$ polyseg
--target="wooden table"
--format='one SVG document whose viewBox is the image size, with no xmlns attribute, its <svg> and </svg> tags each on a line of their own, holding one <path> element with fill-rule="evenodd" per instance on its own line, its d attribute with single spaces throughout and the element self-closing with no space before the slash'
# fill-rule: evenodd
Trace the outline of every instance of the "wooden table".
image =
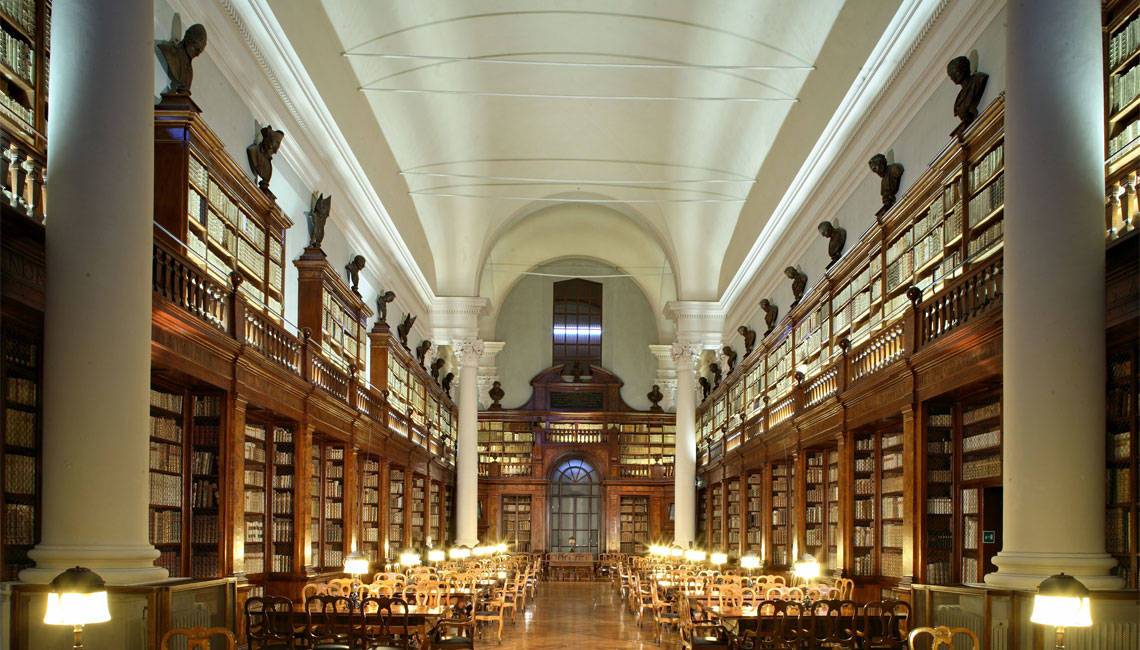
<svg viewBox="0 0 1140 650">
<path fill-rule="evenodd" d="M 552 580 L 589 580 L 593 578 L 595 569 L 594 557 L 592 553 L 562 552 L 553 552 L 547 554 L 545 562 Z"/>
</svg>

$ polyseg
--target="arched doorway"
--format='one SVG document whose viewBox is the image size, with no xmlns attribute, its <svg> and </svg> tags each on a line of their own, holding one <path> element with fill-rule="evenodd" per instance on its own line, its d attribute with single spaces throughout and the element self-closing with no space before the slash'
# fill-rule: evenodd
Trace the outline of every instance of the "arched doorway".
<svg viewBox="0 0 1140 650">
<path fill-rule="evenodd" d="M 575 551 L 597 553 L 599 549 L 600 513 L 600 477 L 590 464 L 579 458 L 572 458 L 559 463 L 551 474 L 549 498 L 549 531 L 548 550 L 558 552 Z M 572 536 L 576 542 L 572 547 L 570 541 Z"/>
</svg>

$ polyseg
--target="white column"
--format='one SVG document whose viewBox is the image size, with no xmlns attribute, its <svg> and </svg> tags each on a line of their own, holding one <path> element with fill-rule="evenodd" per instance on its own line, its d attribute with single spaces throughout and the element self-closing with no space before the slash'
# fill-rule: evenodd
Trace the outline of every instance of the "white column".
<svg viewBox="0 0 1140 650">
<path fill-rule="evenodd" d="M 30 554 L 37 566 L 21 573 L 24 582 L 47 582 L 64 569 L 82 564 L 115 585 L 164 579 L 168 572 L 152 564 L 159 553 L 148 543 L 149 459 L 149 412 L 153 182 L 154 9 L 152 0 L 60 0 L 53 5 L 52 30 L 51 118 L 48 127 L 51 218 L 46 229 L 46 273 L 42 541 Z"/>
<path fill-rule="evenodd" d="M 493 402 L 488 393 L 493 386 L 494 382 L 499 380 L 496 362 L 497 355 L 505 346 L 505 342 L 499 341 L 483 341 L 483 352 L 479 362 L 478 379 L 479 402 L 481 410 L 488 408 Z"/>
<path fill-rule="evenodd" d="M 459 366 L 459 426 L 457 442 L 456 479 L 456 544 L 474 546 L 478 544 L 478 458 L 477 447 L 478 425 L 478 364 L 483 353 L 484 343 L 476 338 L 465 338 L 452 341 L 452 349 Z"/>
<path fill-rule="evenodd" d="M 664 397 L 660 404 L 663 410 L 670 411 L 674 408 L 676 398 L 677 376 L 675 365 L 672 355 L 672 346 L 663 344 L 650 344 L 648 347 L 657 360 L 658 368 L 653 382 L 658 385 Z"/>
<path fill-rule="evenodd" d="M 1119 588 L 1120 581 L 1107 575 L 1115 561 L 1104 552 L 1105 384 L 1104 339 L 1104 264 L 1103 199 L 1104 191 L 1101 6 L 1096 0 L 1011 0 L 1008 5 L 1007 76 L 1005 152 L 1006 172 L 1003 384 L 1004 388 L 1003 547 L 995 560 L 1000 570 L 985 577 L 987 583 L 1000 587 L 1032 588 L 1049 575 L 1062 571 L 1077 577 L 1090 588 Z"/>
<path fill-rule="evenodd" d="M 675 543 L 685 547 L 695 540 L 696 528 L 696 433 L 695 410 L 695 370 L 703 347 L 698 343 L 678 343 L 672 345 L 672 354 L 677 370 L 676 422 L 674 474 L 675 484 L 674 509 L 675 515 L 674 521 Z"/>
</svg>

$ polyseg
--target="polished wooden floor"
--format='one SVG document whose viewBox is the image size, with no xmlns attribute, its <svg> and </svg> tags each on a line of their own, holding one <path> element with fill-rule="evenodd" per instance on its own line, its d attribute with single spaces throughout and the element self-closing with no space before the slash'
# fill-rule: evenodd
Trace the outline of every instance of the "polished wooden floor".
<svg viewBox="0 0 1140 650">
<path fill-rule="evenodd" d="M 512 624 L 509 619 L 504 623 L 502 645 L 496 644 L 493 631 L 476 642 L 477 647 L 498 648 L 505 650 L 634 650 L 676 647 L 675 634 L 666 636 L 666 646 L 654 644 L 654 626 L 651 618 L 647 616 L 639 629 L 635 618 L 622 603 L 614 586 L 607 582 L 540 582 L 536 597 L 528 602 L 525 613 L 520 611 L 516 621 Z"/>
</svg>

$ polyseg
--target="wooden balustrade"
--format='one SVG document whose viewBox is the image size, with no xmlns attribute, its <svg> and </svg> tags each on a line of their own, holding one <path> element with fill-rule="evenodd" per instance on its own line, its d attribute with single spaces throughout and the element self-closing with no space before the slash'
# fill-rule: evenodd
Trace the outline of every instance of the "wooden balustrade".
<svg viewBox="0 0 1140 650">
<path fill-rule="evenodd" d="M 46 168 L 44 162 L 23 146 L 10 139 L 6 134 L 0 133 L 0 147 L 4 148 L 0 156 L 0 194 L 9 206 L 40 223 L 44 223 L 46 216 L 45 190 L 46 176 Z"/>
<path fill-rule="evenodd" d="M 229 289 L 212 280 L 198 268 L 188 262 L 181 256 L 162 246 L 155 244 L 154 249 L 152 272 L 153 291 L 164 299 L 185 310 L 216 329 L 226 332 L 228 327 Z"/>
<path fill-rule="evenodd" d="M 888 327 L 875 335 L 854 350 L 850 356 L 849 367 L 849 377 L 851 382 L 855 382 L 876 372 L 886 367 L 904 356 L 907 352 L 904 342 L 904 326 L 906 319 Z"/>
<path fill-rule="evenodd" d="M 791 394 L 779 400 L 769 407 L 768 414 L 768 428 L 770 429 L 789 419 L 795 414 L 796 410 L 795 398 L 794 394 Z"/>
<path fill-rule="evenodd" d="M 374 391 L 371 386 L 356 384 L 356 399 L 355 408 L 369 416 L 375 421 L 382 422 L 384 415 L 384 399 L 382 395 Z"/>
<path fill-rule="evenodd" d="M 1002 293 L 1003 259 L 999 254 L 951 283 L 942 291 L 920 305 L 916 315 L 919 346 L 930 343 L 996 307 L 1000 307 Z"/>
<path fill-rule="evenodd" d="M 301 342 L 277 323 L 258 311 L 245 308 L 244 301 L 236 287 L 233 293 L 235 315 L 240 314 L 241 318 L 236 321 L 240 326 L 240 331 L 235 332 L 235 338 L 241 338 L 253 348 L 274 362 L 294 372 L 301 372 Z"/>
<path fill-rule="evenodd" d="M 308 374 L 307 379 L 320 388 L 340 399 L 347 402 L 349 395 L 349 375 L 335 366 L 319 354 L 309 354 L 308 359 Z M 310 340 L 306 340 L 307 345 L 312 345 Z"/>
<path fill-rule="evenodd" d="M 810 408 L 820 403 L 839 392 L 839 364 L 833 364 L 807 383 L 804 389 L 804 408 Z"/>
</svg>

